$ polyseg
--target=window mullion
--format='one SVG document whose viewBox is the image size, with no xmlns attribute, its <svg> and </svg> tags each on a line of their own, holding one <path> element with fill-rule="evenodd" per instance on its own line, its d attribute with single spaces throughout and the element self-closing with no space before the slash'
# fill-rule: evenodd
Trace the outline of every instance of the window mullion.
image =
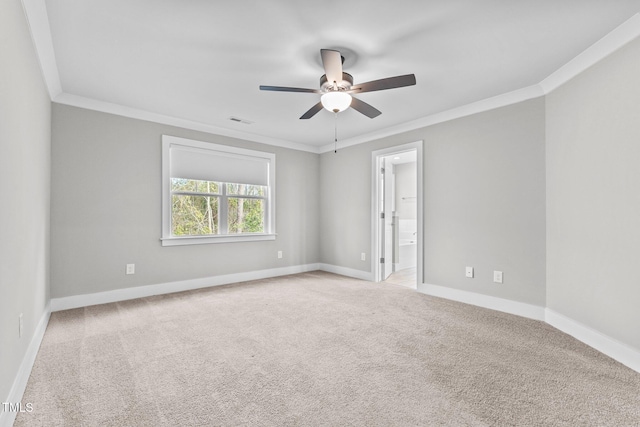
<svg viewBox="0 0 640 427">
<path fill-rule="evenodd" d="M 175 195 L 194 196 L 215 197 L 219 196 L 221 194 L 219 193 L 196 192 L 180 191 L 173 191 L 172 190 L 171 195 Z"/>
<path fill-rule="evenodd" d="M 226 183 L 221 183 L 222 189 L 220 200 L 219 213 L 220 223 L 219 228 L 220 226 L 220 234 L 229 234 L 228 227 L 228 201 L 227 188 Z"/>
<path fill-rule="evenodd" d="M 270 211 L 270 207 L 269 205 L 270 201 L 268 197 L 266 197 L 262 200 L 264 200 L 263 204 L 264 208 L 264 229 L 267 233 L 271 233 L 271 229 L 270 224 L 271 224 Z"/>
<path fill-rule="evenodd" d="M 245 199 L 260 200 L 265 200 L 268 198 L 265 196 L 259 196 L 245 195 L 241 195 L 231 194 L 230 196 L 233 198 Z"/>
</svg>

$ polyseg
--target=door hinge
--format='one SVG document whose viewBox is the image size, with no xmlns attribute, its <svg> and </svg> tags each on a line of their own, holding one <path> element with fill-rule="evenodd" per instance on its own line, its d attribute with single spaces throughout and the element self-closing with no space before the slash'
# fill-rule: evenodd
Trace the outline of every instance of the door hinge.
<svg viewBox="0 0 640 427">
<path fill-rule="evenodd" d="M 385 174 L 385 168 L 381 168 L 381 174 Z"/>
<path fill-rule="evenodd" d="M 385 213 L 383 212 L 381 212 L 380 217 L 381 219 L 385 219 Z"/>
<path fill-rule="evenodd" d="M 380 263 L 384 264 L 385 262 L 385 258 L 381 257 L 383 258 L 380 258 Z"/>
</svg>

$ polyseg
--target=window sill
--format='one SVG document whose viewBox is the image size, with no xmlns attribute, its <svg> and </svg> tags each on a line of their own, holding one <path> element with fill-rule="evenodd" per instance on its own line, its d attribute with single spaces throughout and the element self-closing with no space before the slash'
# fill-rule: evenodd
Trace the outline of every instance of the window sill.
<svg viewBox="0 0 640 427">
<path fill-rule="evenodd" d="M 276 240 L 276 234 L 244 234 L 242 235 L 232 235 L 210 236 L 196 236 L 174 237 L 167 237 L 161 238 L 161 242 L 162 246 L 180 246 L 185 245 L 208 244 L 229 243 L 240 242 L 259 241 Z"/>
</svg>

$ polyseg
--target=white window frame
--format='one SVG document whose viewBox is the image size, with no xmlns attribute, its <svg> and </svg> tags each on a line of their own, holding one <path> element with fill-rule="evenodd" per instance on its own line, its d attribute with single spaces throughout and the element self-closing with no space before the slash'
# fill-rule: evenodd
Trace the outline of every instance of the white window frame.
<svg viewBox="0 0 640 427">
<path fill-rule="evenodd" d="M 223 243 L 272 240 L 276 239 L 275 224 L 275 154 L 271 153 L 181 138 L 167 135 L 162 135 L 162 233 L 161 242 L 163 246 Z M 265 200 L 265 233 L 232 234 L 224 234 L 200 236 L 173 236 L 171 230 L 171 162 L 170 148 L 174 145 L 201 149 L 232 154 L 238 156 L 257 157 L 268 161 L 268 177 L 267 196 Z M 246 198 L 244 195 L 239 198 Z"/>
</svg>

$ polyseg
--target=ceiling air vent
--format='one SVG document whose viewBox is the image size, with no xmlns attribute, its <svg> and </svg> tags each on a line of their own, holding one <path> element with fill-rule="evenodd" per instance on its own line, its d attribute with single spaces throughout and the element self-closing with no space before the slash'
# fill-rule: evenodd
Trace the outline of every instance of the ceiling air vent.
<svg viewBox="0 0 640 427">
<path fill-rule="evenodd" d="M 249 124 L 253 124 L 254 122 L 244 119 L 243 119 L 236 117 L 232 116 L 228 118 L 231 121 L 249 125 Z"/>
</svg>

